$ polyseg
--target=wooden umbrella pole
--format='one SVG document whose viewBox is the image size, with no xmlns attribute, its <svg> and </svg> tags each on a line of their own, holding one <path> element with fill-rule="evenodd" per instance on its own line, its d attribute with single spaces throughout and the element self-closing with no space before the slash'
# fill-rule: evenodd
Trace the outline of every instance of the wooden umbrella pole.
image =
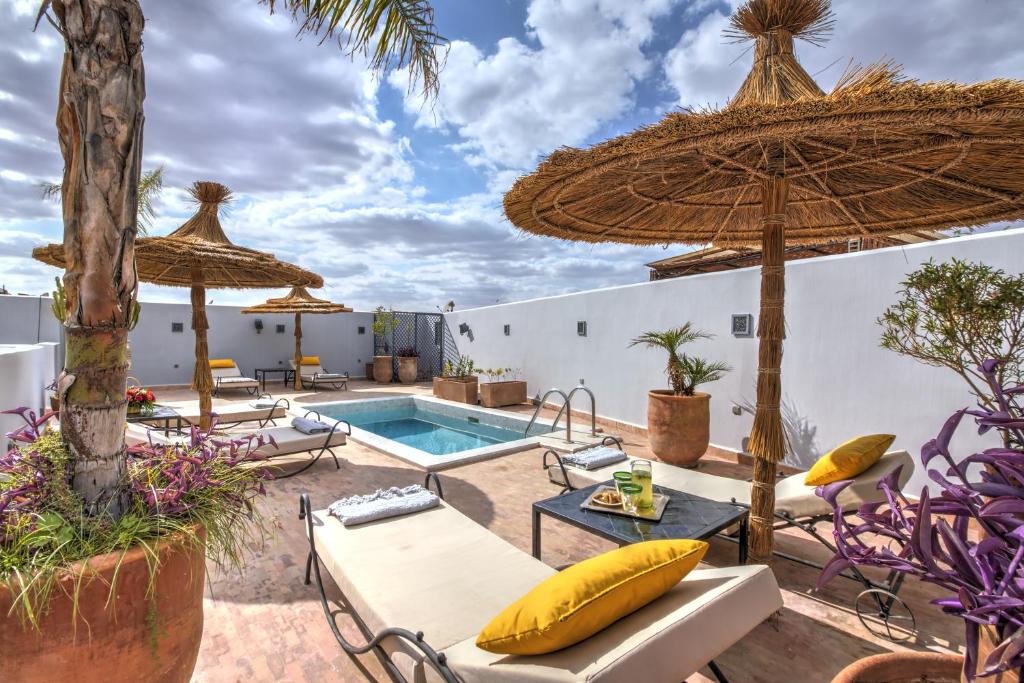
<svg viewBox="0 0 1024 683">
<path fill-rule="evenodd" d="M 192 328 L 195 334 L 195 363 L 191 388 L 199 394 L 200 418 L 200 428 L 205 431 L 210 429 L 211 423 L 213 381 L 209 363 L 207 332 L 209 326 L 205 309 L 205 281 L 201 265 L 195 262 L 190 265 L 192 317 Z"/>
<path fill-rule="evenodd" d="M 749 562 L 766 565 L 772 559 L 776 469 L 785 452 L 785 439 L 781 416 L 781 364 L 785 332 L 784 311 L 784 271 L 785 215 L 789 181 L 778 173 L 762 183 L 763 218 L 760 311 L 757 334 L 759 339 L 759 363 L 756 394 L 758 399 L 748 450 L 754 455 L 754 465 L 750 517 Z"/>
<path fill-rule="evenodd" d="M 295 356 L 294 390 L 298 391 L 302 389 L 301 380 L 301 363 L 302 359 L 301 344 L 302 333 L 301 324 L 301 313 L 297 312 L 294 315 Z"/>
</svg>

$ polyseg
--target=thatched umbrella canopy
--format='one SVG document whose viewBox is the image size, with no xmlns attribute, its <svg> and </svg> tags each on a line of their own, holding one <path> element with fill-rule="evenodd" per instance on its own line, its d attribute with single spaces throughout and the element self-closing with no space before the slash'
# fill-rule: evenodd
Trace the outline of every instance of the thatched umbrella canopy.
<svg viewBox="0 0 1024 683">
<path fill-rule="evenodd" d="M 213 385 L 209 362 L 207 331 L 209 327 L 205 309 L 205 289 L 210 288 L 277 288 L 289 286 L 323 286 L 322 277 L 291 264 L 280 261 L 268 254 L 233 244 L 224 233 L 218 218 L 219 207 L 231 200 L 231 191 L 220 183 L 201 181 L 193 184 L 189 191 L 199 207 L 196 214 L 171 234 L 161 237 L 142 237 L 135 240 L 135 265 L 140 281 L 159 285 L 191 287 L 192 327 L 195 332 L 195 365 L 191 387 L 200 395 L 201 427 L 209 428 Z M 33 249 L 33 257 L 48 264 L 64 268 L 64 249 L 62 244 L 52 244 Z"/>
<path fill-rule="evenodd" d="M 722 247 L 756 245 L 763 250 L 757 407 L 749 445 L 755 459 L 750 560 L 764 563 L 771 558 L 775 469 L 784 454 L 784 436 L 780 413 L 785 243 L 816 243 L 846 236 L 865 236 L 976 225 L 1024 217 L 1024 81 L 996 80 L 973 84 L 918 83 L 900 78 L 894 67 L 882 65 L 850 72 L 826 95 L 798 63 L 793 52 L 794 37 L 818 44 L 833 27 L 829 0 L 750 0 L 733 15 L 730 34 L 754 42 L 754 66 L 734 99 L 722 110 L 672 112 L 659 123 L 585 149 L 558 149 L 530 175 L 519 179 L 503 200 L 506 214 L 513 223 L 529 232 L 572 240 L 639 244 L 712 243 Z"/>
<path fill-rule="evenodd" d="M 294 386 L 295 390 L 301 390 L 301 362 L 302 358 L 301 345 L 302 332 L 301 327 L 301 314 L 332 314 L 353 312 L 352 308 L 313 297 L 304 287 L 296 286 L 284 297 L 268 299 L 265 303 L 241 309 L 243 314 L 253 314 L 294 313 L 294 325 L 295 347 L 294 358 L 296 369 L 294 380 Z"/>
</svg>

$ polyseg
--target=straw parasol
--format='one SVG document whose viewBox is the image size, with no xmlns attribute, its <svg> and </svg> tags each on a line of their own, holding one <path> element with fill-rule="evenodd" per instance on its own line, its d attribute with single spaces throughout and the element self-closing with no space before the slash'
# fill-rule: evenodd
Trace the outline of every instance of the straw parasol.
<svg viewBox="0 0 1024 683">
<path fill-rule="evenodd" d="M 219 207 L 231 200 L 231 191 L 220 183 L 201 181 L 194 183 L 189 192 L 199 207 L 196 214 L 171 234 L 161 237 L 144 237 L 135 239 L 135 263 L 139 281 L 168 286 L 186 286 L 191 287 L 192 327 L 195 332 L 195 365 L 191 387 L 200 395 L 201 428 L 209 429 L 213 385 L 210 367 L 207 337 L 208 323 L 205 308 L 205 289 L 210 288 L 276 288 L 290 286 L 323 286 L 320 276 L 293 265 L 278 260 L 269 254 L 235 245 L 225 235 L 218 218 Z M 50 265 L 64 268 L 64 249 L 62 244 L 52 244 L 33 249 L 33 257 Z"/>
<path fill-rule="evenodd" d="M 756 414 L 748 447 L 755 457 L 751 515 L 751 562 L 765 562 L 771 559 L 775 469 L 784 454 L 784 436 L 780 413 L 785 243 L 811 244 L 834 239 L 978 225 L 1024 215 L 1024 82 L 995 80 L 973 84 L 919 83 L 903 78 L 891 63 L 850 70 L 827 95 L 797 62 L 793 51 L 794 37 L 819 45 L 834 25 L 828 0 L 750 0 L 732 16 L 730 36 L 754 42 L 753 68 L 733 100 L 723 110 L 675 111 L 658 123 L 584 150 L 568 148 L 557 150 L 530 175 L 519 179 L 503 199 L 506 216 L 524 231 L 571 240 L 641 244 L 710 243 L 720 247 L 758 246 L 763 251 Z"/>
<path fill-rule="evenodd" d="M 301 362 L 302 358 L 301 345 L 302 332 L 301 327 L 301 314 L 332 314 L 353 312 L 352 308 L 313 297 L 304 287 L 296 286 L 284 297 L 268 299 L 265 303 L 241 309 L 243 314 L 253 314 L 294 313 L 295 354 L 294 358 L 296 369 L 295 373 L 294 386 L 295 390 L 301 390 Z"/>
</svg>

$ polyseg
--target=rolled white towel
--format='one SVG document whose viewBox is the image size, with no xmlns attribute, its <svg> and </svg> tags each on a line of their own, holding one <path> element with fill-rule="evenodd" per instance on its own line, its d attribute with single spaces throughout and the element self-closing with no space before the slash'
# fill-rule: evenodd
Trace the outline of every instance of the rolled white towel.
<svg viewBox="0 0 1024 683">
<path fill-rule="evenodd" d="M 572 453 L 562 456 L 563 463 L 587 470 L 592 470 L 601 468 L 627 459 L 626 454 L 619 449 L 608 447 L 598 447 L 575 453 Z"/>
<path fill-rule="evenodd" d="M 255 409 L 269 409 L 273 408 L 277 405 L 274 400 L 265 398 L 261 398 L 249 402 L 250 406 Z"/>
<path fill-rule="evenodd" d="M 292 421 L 292 427 L 297 430 L 305 434 L 316 434 L 331 432 L 331 426 L 323 422 L 315 420 L 310 420 L 305 418 L 295 417 Z"/>
<path fill-rule="evenodd" d="M 435 507 L 439 504 L 439 496 L 419 485 L 412 485 L 403 488 L 393 487 L 386 489 L 380 489 L 371 494 L 353 496 L 339 500 L 329 506 L 328 512 L 339 519 L 346 526 L 350 526 L 420 511 Z"/>
</svg>

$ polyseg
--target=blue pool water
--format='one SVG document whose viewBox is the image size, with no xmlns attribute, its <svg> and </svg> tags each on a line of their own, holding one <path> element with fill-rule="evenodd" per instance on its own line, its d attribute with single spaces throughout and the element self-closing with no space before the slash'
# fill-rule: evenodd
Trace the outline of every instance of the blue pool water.
<svg viewBox="0 0 1024 683">
<path fill-rule="evenodd" d="M 327 406 L 321 409 L 323 415 L 349 422 L 352 426 L 435 455 L 445 455 L 511 441 L 523 439 L 524 435 L 519 432 L 474 422 L 467 418 L 459 418 L 423 410 L 414 407 L 386 408 L 377 410 L 356 412 L 346 415 L 344 404 Z"/>
</svg>

